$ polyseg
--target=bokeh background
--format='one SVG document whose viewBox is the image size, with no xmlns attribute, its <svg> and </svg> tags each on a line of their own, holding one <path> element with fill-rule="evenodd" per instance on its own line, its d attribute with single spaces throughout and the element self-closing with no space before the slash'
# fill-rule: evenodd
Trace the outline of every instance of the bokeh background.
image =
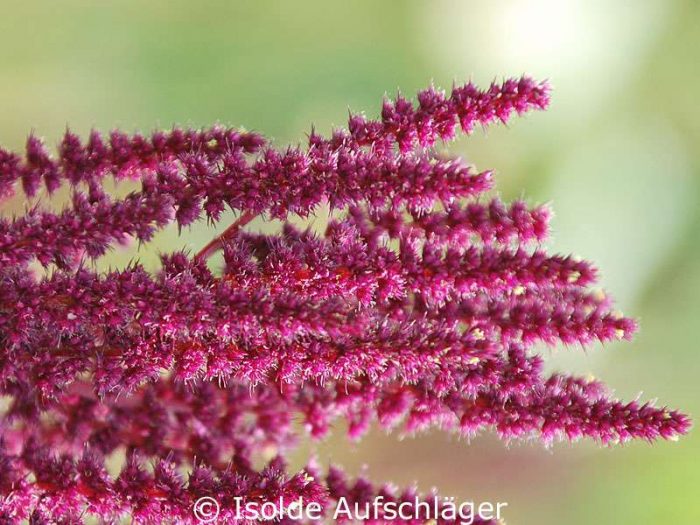
<svg viewBox="0 0 700 525">
<path fill-rule="evenodd" d="M 227 2 L 199 1 L 2 1 L 0 26 L 0 144 L 19 150 L 31 129 L 54 144 L 67 126 L 85 136 L 91 128 L 147 131 L 176 124 L 200 127 L 217 122 L 262 131 L 280 145 L 303 142 L 312 123 L 323 133 L 345 123 L 349 109 L 377 115 L 383 93 L 411 95 L 431 82 L 444 87 L 471 79 L 484 86 L 494 79 L 525 73 L 550 80 L 555 89 L 551 109 L 458 141 L 448 148 L 479 166 L 497 169 L 501 194 L 507 198 L 524 196 L 533 202 L 551 201 L 556 213 L 552 249 L 575 253 L 599 263 L 605 288 L 618 298 L 621 309 L 641 320 L 642 330 L 634 342 L 597 348 L 547 350 L 552 368 L 592 374 L 608 381 L 620 396 L 652 398 L 695 414 L 700 413 L 700 356 L 697 342 L 700 324 L 700 66 L 700 3 L 695 0 L 568 0 Z M 503 444 L 487 434 L 468 443 L 440 433 L 400 440 L 376 430 L 359 444 L 349 444 L 339 434 L 314 448 L 321 462 L 331 459 L 359 473 L 367 463 L 369 478 L 438 489 L 459 498 L 508 502 L 507 524 L 700 524 L 700 438 L 696 432 L 676 443 L 643 444 L 601 449 L 590 443 L 560 444 L 546 450 L 539 444 Z M 166 231 L 157 241 L 162 249 L 202 246 L 212 235 L 202 224 L 178 238 L 176 229 Z M 111 255 L 103 264 L 119 265 L 134 257 L 155 265 L 154 255 L 133 249 Z M 13 202 L 2 213 L 18 212 L 25 204 Z"/>
</svg>

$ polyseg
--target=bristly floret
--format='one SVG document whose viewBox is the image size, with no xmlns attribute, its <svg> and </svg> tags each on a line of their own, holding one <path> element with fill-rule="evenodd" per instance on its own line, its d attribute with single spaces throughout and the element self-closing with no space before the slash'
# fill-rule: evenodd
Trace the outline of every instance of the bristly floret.
<svg viewBox="0 0 700 525">
<path fill-rule="evenodd" d="M 0 521 L 78 524 L 90 515 L 112 522 L 128 515 L 137 523 L 196 522 L 191 508 L 199 496 L 215 497 L 221 505 L 220 521 L 230 520 L 233 494 L 260 501 L 284 495 L 321 503 L 327 511 L 341 496 L 362 503 L 379 494 L 394 502 L 416 499 L 412 490 L 401 493 L 360 480 L 350 485 L 335 468 L 324 480 L 314 469 L 289 474 L 282 458 L 300 438 L 291 420 L 301 418 L 306 434 L 320 440 L 339 418 L 346 421 L 350 438 L 359 439 L 372 424 L 413 433 L 435 427 L 467 436 L 493 429 L 503 439 L 575 440 L 586 437 L 605 444 L 639 440 L 675 439 L 689 430 L 690 420 L 676 410 L 614 400 L 602 383 L 559 374 L 546 375 L 537 345 L 585 345 L 632 337 L 637 323 L 615 312 L 610 297 L 595 288 L 598 271 L 589 263 L 568 255 L 550 254 L 542 247 L 549 231 L 550 209 L 518 201 L 508 204 L 484 194 L 494 186 L 491 171 L 477 172 L 460 159 L 437 158 L 431 148 L 455 135 L 549 105 L 549 86 L 521 77 L 481 91 L 471 84 L 455 87 L 450 96 L 432 87 L 418 94 L 416 105 L 401 96 L 384 102 L 378 121 L 352 114 L 348 127 L 325 138 L 312 131 L 306 148 L 275 149 L 258 134 L 217 127 L 199 131 L 173 129 L 146 137 L 115 131 L 105 138 L 93 132 L 86 143 L 68 131 L 53 158 L 38 138 L 30 136 L 24 157 L 0 149 L 0 197 L 11 195 L 18 180 L 28 198 L 69 184 L 73 199 L 58 214 L 35 205 L 21 217 L 0 219 L 0 394 L 10 396 L 9 408 L 0 417 Z M 181 251 L 163 255 L 160 269 L 152 273 L 138 265 L 107 272 L 91 270 L 88 264 L 131 236 L 146 245 L 157 231 L 173 222 L 183 227 L 203 218 L 217 222 L 227 208 L 239 218 L 194 255 Z M 124 198 L 112 198 L 102 187 L 106 178 L 139 180 L 141 187 Z M 325 205 L 332 215 L 322 235 L 294 225 Z M 261 234 L 245 229 L 258 216 L 282 220 L 280 232 Z M 106 473 L 104 457 L 123 449 L 129 458 L 116 478 Z M 223 251 L 223 268 L 212 272 L 206 261 L 216 251 Z M 37 278 L 30 267 L 35 260 L 52 270 Z M 253 465 L 274 457 L 262 471 Z"/>
</svg>

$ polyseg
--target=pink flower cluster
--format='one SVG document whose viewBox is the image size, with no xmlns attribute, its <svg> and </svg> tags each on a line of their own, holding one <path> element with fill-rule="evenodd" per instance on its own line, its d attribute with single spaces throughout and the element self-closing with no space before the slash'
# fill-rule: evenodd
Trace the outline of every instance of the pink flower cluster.
<svg viewBox="0 0 700 525">
<path fill-rule="evenodd" d="M 351 483 L 335 468 L 326 477 L 313 467 L 290 473 L 283 456 L 300 440 L 292 420 L 301 418 L 309 435 L 321 439 L 338 419 L 346 420 L 351 438 L 358 438 L 373 424 L 414 433 L 436 427 L 466 436 L 493 429 L 503 438 L 575 439 L 587 437 L 605 444 L 632 440 L 674 439 L 689 430 L 690 420 L 681 413 L 647 403 L 612 400 L 602 383 L 569 376 L 544 374 L 539 346 L 556 344 L 579 345 L 631 338 L 636 322 L 614 312 L 609 297 L 593 289 L 597 273 L 590 264 L 570 256 L 548 254 L 540 247 L 548 232 L 549 209 L 517 201 L 510 205 L 484 195 L 493 185 L 491 172 L 476 172 L 460 159 L 437 158 L 433 144 L 513 116 L 548 106 L 548 85 L 521 77 L 482 91 L 470 84 L 454 88 L 449 96 L 433 88 L 418 93 L 417 106 L 402 97 L 384 102 L 379 121 L 353 115 L 347 128 L 325 138 L 312 132 L 307 147 L 276 150 L 257 134 L 222 128 L 157 132 L 149 137 L 114 132 L 106 138 L 94 132 L 86 143 L 67 132 L 54 158 L 36 137 L 29 137 L 25 156 L 0 149 L 0 195 L 11 195 L 19 181 L 27 197 L 69 185 L 73 195 L 69 205 L 59 213 L 35 206 L 20 217 L 0 219 L 0 392 L 10 400 L 0 420 L 0 523 L 81 523 L 91 515 L 110 523 L 128 515 L 137 523 L 197 523 L 192 506 L 204 495 L 218 500 L 225 523 L 235 497 L 271 502 L 282 496 L 330 506 L 341 497 L 360 502 L 378 494 L 395 501 L 415 499 L 412 489 L 401 493 L 360 480 Z M 239 214 L 239 219 L 194 256 L 180 251 L 162 256 L 162 269 L 152 274 L 139 265 L 98 273 L 87 264 L 130 236 L 148 244 L 155 232 L 174 222 L 183 227 L 203 218 L 217 222 L 227 208 Z M 312 215 L 321 205 L 331 208 L 331 218 L 323 235 L 294 226 L 287 219 Z M 140 189 L 120 198 L 111 197 L 102 186 L 110 178 L 140 181 Z M 280 233 L 262 234 L 244 229 L 257 216 L 283 220 Z M 124 451 L 127 459 L 117 476 L 108 474 L 104 460 Z M 221 249 L 225 261 L 219 272 L 208 269 L 207 258 Z M 31 269 L 36 260 L 49 270 L 40 278 Z"/>
</svg>

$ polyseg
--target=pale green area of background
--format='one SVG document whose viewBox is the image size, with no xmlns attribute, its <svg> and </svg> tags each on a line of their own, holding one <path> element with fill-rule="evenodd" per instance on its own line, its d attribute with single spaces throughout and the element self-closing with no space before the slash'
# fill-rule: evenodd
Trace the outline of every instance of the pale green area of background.
<svg viewBox="0 0 700 525">
<path fill-rule="evenodd" d="M 0 12 L 0 143 L 18 150 L 31 129 L 55 144 L 67 125 L 84 136 L 92 127 L 147 131 L 176 124 L 202 126 L 218 122 L 262 131 L 280 144 L 303 142 L 312 122 L 322 133 L 345 122 L 349 108 L 376 115 L 384 92 L 412 94 L 432 81 L 444 87 L 472 78 L 481 84 L 526 72 L 551 81 L 555 88 L 551 110 L 460 141 L 449 148 L 483 168 L 496 168 L 502 195 L 551 202 L 556 212 L 552 249 L 573 252 L 600 264 L 605 288 L 618 297 L 624 311 L 641 319 L 642 330 L 634 342 L 583 351 L 577 348 L 557 350 L 552 367 L 592 374 L 609 382 L 621 396 L 653 398 L 696 414 L 700 406 L 698 335 L 700 311 L 700 163 L 700 69 L 700 3 L 694 0 L 514 0 L 395 2 L 352 1 L 348 2 L 148 2 L 4 1 Z M 588 443 L 558 445 L 547 451 L 537 444 L 503 444 L 486 435 L 469 444 L 439 433 L 401 441 L 375 431 L 362 442 L 348 446 L 339 435 L 317 448 L 321 462 L 332 458 L 356 473 L 365 462 L 371 479 L 432 486 L 460 497 L 509 502 L 507 524 L 700 524 L 700 440 L 695 433 L 677 443 L 642 444 L 602 450 Z M 178 239 L 174 228 L 158 238 L 161 249 L 202 246 L 211 234 L 202 224 Z M 108 259 L 119 266 L 135 255 L 151 266 L 156 259 L 133 248 Z"/>
</svg>

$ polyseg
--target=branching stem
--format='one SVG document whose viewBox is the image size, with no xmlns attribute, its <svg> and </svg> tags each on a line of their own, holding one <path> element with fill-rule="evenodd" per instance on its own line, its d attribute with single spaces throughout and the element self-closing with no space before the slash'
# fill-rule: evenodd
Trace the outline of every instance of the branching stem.
<svg viewBox="0 0 700 525">
<path fill-rule="evenodd" d="M 196 258 L 198 261 L 206 260 L 212 255 L 222 248 L 225 241 L 229 240 L 237 234 L 239 230 L 253 220 L 257 216 L 251 212 L 245 212 L 235 221 L 221 234 L 213 239 L 197 253 Z"/>
</svg>

